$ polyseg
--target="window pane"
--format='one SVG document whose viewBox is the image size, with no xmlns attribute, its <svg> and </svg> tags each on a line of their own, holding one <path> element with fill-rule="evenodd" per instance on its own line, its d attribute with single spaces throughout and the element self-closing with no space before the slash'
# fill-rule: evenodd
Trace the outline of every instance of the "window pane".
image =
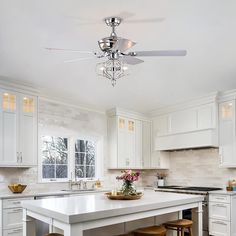
<svg viewBox="0 0 236 236">
<path fill-rule="evenodd" d="M 78 152 L 85 152 L 85 144 L 84 140 L 77 140 L 75 144 L 75 151 Z"/>
<path fill-rule="evenodd" d="M 56 178 L 67 178 L 68 169 L 67 171 L 67 165 L 57 165 L 56 168 Z"/>
<path fill-rule="evenodd" d="M 43 145 L 43 150 L 51 150 L 64 151 L 64 152 L 68 150 L 68 142 L 67 138 L 56 137 L 48 136 L 44 136 L 42 137 Z"/>
<path fill-rule="evenodd" d="M 49 153 L 49 152 L 45 150 L 44 152 L 43 150 L 42 159 L 43 164 L 55 164 L 55 157 L 50 154 L 52 153 Z"/>
<path fill-rule="evenodd" d="M 56 162 L 58 164 L 67 164 L 68 156 L 68 154 L 64 152 L 59 152 L 57 153 Z"/>
<path fill-rule="evenodd" d="M 89 178 L 95 177 L 95 166 L 86 166 L 86 177 Z"/>
<path fill-rule="evenodd" d="M 43 165 L 42 172 L 43 172 L 42 175 L 43 173 L 43 178 L 55 178 L 55 166 L 53 165 Z"/>
<path fill-rule="evenodd" d="M 78 165 L 84 165 L 85 157 L 85 153 L 75 153 L 75 163 Z"/>
<path fill-rule="evenodd" d="M 76 178 L 84 178 L 85 177 L 84 172 L 84 167 L 82 166 L 76 166 L 75 168 L 75 172 Z"/>
<path fill-rule="evenodd" d="M 48 136 L 43 136 L 42 139 L 42 153 L 43 173 L 43 178 L 67 178 L 68 176 L 68 140 L 67 138 Z"/>
<path fill-rule="evenodd" d="M 95 165 L 95 156 L 90 154 L 87 154 L 86 157 L 86 165 Z"/>
<path fill-rule="evenodd" d="M 94 156 L 95 152 L 95 143 L 91 141 L 86 141 L 86 152 L 90 154 L 93 154 Z"/>
</svg>

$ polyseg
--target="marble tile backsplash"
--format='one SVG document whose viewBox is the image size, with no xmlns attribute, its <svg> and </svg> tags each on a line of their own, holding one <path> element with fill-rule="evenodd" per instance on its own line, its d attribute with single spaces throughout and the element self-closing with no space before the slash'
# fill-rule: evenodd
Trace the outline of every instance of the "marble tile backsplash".
<svg viewBox="0 0 236 236">
<path fill-rule="evenodd" d="M 167 185 L 180 185 L 195 186 L 199 186 L 220 187 L 225 188 L 229 179 L 236 179 L 236 169 L 232 169 L 222 168 L 219 167 L 219 158 L 218 149 L 209 148 L 209 149 L 188 150 L 182 151 L 175 151 L 170 153 L 170 170 L 166 171 L 167 177 L 165 181 Z M 146 185 L 152 185 L 156 179 L 154 176 L 156 172 L 154 171 L 149 171 L 145 176 L 143 182 Z"/>
</svg>

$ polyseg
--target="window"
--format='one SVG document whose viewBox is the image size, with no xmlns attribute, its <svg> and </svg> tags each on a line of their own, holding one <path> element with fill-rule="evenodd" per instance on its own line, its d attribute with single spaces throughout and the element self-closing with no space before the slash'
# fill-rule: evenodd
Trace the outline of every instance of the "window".
<svg viewBox="0 0 236 236">
<path fill-rule="evenodd" d="M 96 147 L 96 146 L 95 142 L 85 140 L 78 139 L 75 143 L 75 172 L 76 178 L 91 178 L 95 177 L 95 159 L 96 151 L 95 153 Z"/>
<path fill-rule="evenodd" d="M 100 171 L 100 167 L 98 168 L 97 153 L 97 141 L 86 139 L 76 139 L 72 137 L 70 138 L 51 136 L 45 136 L 47 135 L 41 137 L 42 144 L 41 155 L 41 165 L 39 165 L 39 172 L 41 173 L 40 180 L 45 182 L 50 181 L 68 181 L 68 179 L 82 178 L 86 178 L 90 179 L 93 178 L 98 177 L 98 169 Z"/>
<path fill-rule="evenodd" d="M 68 140 L 67 138 L 57 137 L 47 136 L 43 136 L 42 139 L 43 144 L 42 151 L 42 178 L 45 179 L 64 179 L 68 178 Z"/>
</svg>

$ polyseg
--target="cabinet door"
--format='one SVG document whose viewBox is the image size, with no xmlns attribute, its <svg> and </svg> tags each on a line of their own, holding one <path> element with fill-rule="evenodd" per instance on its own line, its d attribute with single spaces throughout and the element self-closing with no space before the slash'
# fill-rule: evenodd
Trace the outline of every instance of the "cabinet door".
<svg viewBox="0 0 236 236">
<path fill-rule="evenodd" d="M 125 168 L 133 167 L 135 164 L 135 121 L 131 119 L 129 119 L 122 117 L 118 117 L 118 167 Z"/>
<path fill-rule="evenodd" d="M 209 222 L 209 231 L 210 235 L 219 236 L 229 236 L 231 235 L 230 231 L 231 233 L 230 226 L 230 222 L 226 221 L 218 220 L 214 219 L 210 219 Z"/>
<path fill-rule="evenodd" d="M 3 227 L 4 229 L 8 229 L 12 228 L 21 227 L 22 225 L 22 208 L 15 208 L 11 209 L 4 209 L 3 212 Z"/>
<path fill-rule="evenodd" d="M 17 129 L 18 125 L 18 107 L 17 98 L 18 98 L 17 94 L 9 91 L 5 91 L 1 90 L 0 93 L 1 97 L 0 102 L 1 102 L 0 109 L 0 132 L 1 138 L 0 143 L 1 141 L 0 148 L 1 148 L 0 165 L 16 165 L 18 160 L 18 142 L 17 144 L 18 137 L 18 133 Z"/>
<path fill-rule="evenodd" d="M 143 148 L 142 144 L 143 136 L 143 130 L 142 121 L 136 120 L 135 120 L 135 155 L 134 153 L 135 162 L 134 167 L 138 168 L 142 168 L 143 164 Z"/>
<path fill-rule="evenodd" d="M 126 145 L 126 137 L 127 123 L 126 119 L 122 117 L 118 117 L 118 151 L 117 149 L 118 155 L 118 167 L 126 167 L 127 163 L 128 164 L 127 160 Z"/>
<path fill-rule="evenodd" d="M 36 165 L 37 163 L 37 98 L 32 96 L 24 95 L 19 96 L 20 102 L 20 127 L 19 125 L 20 133 L 20 157 L 21 165 Z"/>
<path fill-rule="evenodd" d="M 23 234 L 23 228 L 15 228 L 17 229 L 3 230 L 3 236 L 22 236 Z"/>
<path fill-rule="evenodd" d="M 142 121 L 142 157 L 143 163 L 142 163 L 144 168 L 150 168 L 151 166 L 151 123 L 149 122 L 144 121 L 143 123 Z"/>
<path fill-rule="evenodd" d="M 233 100 L 229 101 L 219 104 L 219 135 L 220 157 L 221 155 L 220 164 L 223 166 L 227 166 L 236 165 L 236 158 L 234 157 L 235 151 L 235 101 Z"/>
<path fill-rule="evenodd" d="M 127 164 L 129 164 L 125 167 L 134 167 L 135 165 L 135 139 L 136 125 L 136 121 L 131 119 L 127 119 L 127 124 L 126 143 L 126 148 Z"/>
</svg>

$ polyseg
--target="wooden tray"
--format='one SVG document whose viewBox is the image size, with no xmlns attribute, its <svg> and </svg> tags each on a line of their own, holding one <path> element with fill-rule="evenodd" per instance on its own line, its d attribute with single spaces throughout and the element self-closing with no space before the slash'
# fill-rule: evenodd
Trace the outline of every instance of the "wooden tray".
<svg viewBox="0 0 236 236">
<path fill-rule="evenodd" d="M 136 193 L 138 194 L 128 195 L 124 195 L 121 193 L 117 193 L 117 195 L 112 195 L 112 193 L 111 192 L 108 192 L 104 194 L 106 195 L 108 199 L 115 200 L 135 200 L 140 199 L 143 195 L 143 193 L 141 192 Z"/>
</svg>

